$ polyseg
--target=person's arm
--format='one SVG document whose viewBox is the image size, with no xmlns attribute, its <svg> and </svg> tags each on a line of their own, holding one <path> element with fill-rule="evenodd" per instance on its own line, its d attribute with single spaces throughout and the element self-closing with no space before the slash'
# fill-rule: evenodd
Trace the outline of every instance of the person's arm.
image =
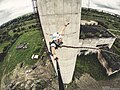
<svg viewBox="0 0 120 90">
<path fill-rule="evenodd" d="M 55 52 L 55 47 L 51 47 L 51 51 L 54 58 Z"/>
<path fill-rule="evenodd" d="M 51 48 L 51 52 L 54 60 L 57 58 L 56 55 L 56 53 L 55 44 L 52 44 Z"/>
<path fill-rule="evenodd" d="M 55 47 L 56 47 L 55 43 L 52 43 L 50 46 L 53 59 L 57 58 L 56 57 L 56 51 Z"/>
<path fill-rule="evenodd" d="M 52 55 L 54 60 L 58 60 L 58 57 L 56 57 L 55 48 L 56 47 L 51 47 Z"/>
<path fill-rule="evenodd" d="M 63 26 L 59 33 L 60 35 L 63 34 L 63 33 L 65 29 L 70 23 L 66 23 L 68 24 L 64 25 L 64 28 Z"/>
</svg>

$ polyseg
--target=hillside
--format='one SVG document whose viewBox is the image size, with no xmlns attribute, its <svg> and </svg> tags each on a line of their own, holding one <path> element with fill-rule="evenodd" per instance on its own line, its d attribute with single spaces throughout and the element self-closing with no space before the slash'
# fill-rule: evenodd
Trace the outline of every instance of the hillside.
<svg viewBox="0 0 120 90">
<path fill-rule="evenodd" d="M 32 88 L 31 85 L 34 84 L 33 86 L 35 89 L 35 85 L 37 85 L 36 88 L 47 89 L 52 89 L 56 90 L 58 86 L 57 82 L 57 78 L 55 77 L 55 73 L 49 60 L 49 58 L 46 52 L 45 48 L 45 43 L 44 43 L 42 34 L 41 29 L 39 31 L 34 14 L 28 14 L 23 16 L 19 17 L 0 26 L 0 73 L 0 77 L 2 89 L 8 88 L 11 84 L 15 84 L 14 85 L 10 87 L 15 88 L 12 90 L 21 90 L 25 89 L 25 86 L 31 88 Z M 82 88 L 81 85 L 80 81 L 82 76 L 87 72 L 87 76 L 92 77 L 88 79 L 90 79 L 93 84 L 93 82 L 95 83 L 102 80 L 104 81 L 117 79 L 120 75 L 120 73 L 119 72 L 109 77 L 107 76 L 106 72 L 99 62 L 98 62 L 96 54 L 91 54 L 84 56 L 85 55 L 78 56 L 76 66 L 73 82 L 69 85 L 68 86 L 67 90 L 72 90 L 80 88 Z M 98 21 L 100 25 L 108 29 L 116 35 L 120 35 L 120 26 L 119 21 L 120 23 L 120 17 L 119 17 L 105 13 L 90 9 L 88 10 L 86 9 L 82 9 L 82 19 L 85 20 L 93 20 Z M 115 42 L 111 50 L 119 55 L 120 55 L 120 39 L 118 38 Z M 33 54 L 37 54 L 40 58 L 37 60 L 32 60 L 31 58 Z M 18 46 L 25 43 L 26 43 L 27 47 L 28 48 L 25 48 L 17 49 Z M 26 80 L 25 76 L 28 75 L 29 79 L 27 78 Z M 31 67 L 33 71 L 28 72 L 31 70 Z M 28 71 L 27 75 L 25 71 Z M 35 69 L 36 67 L 35 66 L 37 65 L 37 69 Z M 40 89 L 36 89 L 34 90 L 38 90 Z M 85 88 L 84 84 L 83 87 Z M 38 81 L 38 82 L 35 81 L 39 80 Z"/>
</svg>

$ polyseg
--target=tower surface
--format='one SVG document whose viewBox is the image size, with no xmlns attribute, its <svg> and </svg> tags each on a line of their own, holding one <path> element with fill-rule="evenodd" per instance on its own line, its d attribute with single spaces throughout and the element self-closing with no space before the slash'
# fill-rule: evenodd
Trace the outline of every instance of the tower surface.
<svg viewBox="0 0 120 90">
<path fill-rule="evenodd" d="M 52 41 L 51 36 L 54 32 L 60 32 L 61 28 L 62 27 L 67 23 L 65 22 L 70 22 L 69 26 L 67 26 L 63 34 L 63 44 L 66 45 L 73 46 L 77 46 L 79 43 L 79 36 L 80 28 L 81 10 L 81 0 L 37 0 L 37 2 L 38 10 L 42 27 L 45 38 L 45 40 L 49 51 L 49 42 L 51 42 Z M 77 54 L 78 50 L 77 49 L 69 48 L 68 48 L 63 47 L 56 50 L 56 54 L 59 59 L 58 62 L 59 62 L 60 70 L 63 82 L 63 83 L 67 84 L 71 82 L 72 80 L 73 75 L 75 67 Z M 51 57 L 55 70 L 56 70 L 56 61 Z"/>
</svg>

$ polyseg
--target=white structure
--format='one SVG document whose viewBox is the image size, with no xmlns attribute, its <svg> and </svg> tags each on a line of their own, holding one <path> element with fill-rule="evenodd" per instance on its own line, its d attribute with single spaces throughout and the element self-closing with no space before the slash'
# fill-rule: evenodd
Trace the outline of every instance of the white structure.
<svg viewBox="0 0 120 90">
<path fill-rule="evenodd" d="M 93 47 L 94 48 L 106 45 L 107 46 L 110 48 L 111 48 L 116 39 L 116 36 L 108 30 L 106 28 L 106 33 L 107 31 L 110 35 L 111 33 L 111 37 L 103 37 L 91 38 L 79 39 L 79 46 L 84 47 Z M 82 50 L 87 50 L 85 49 L 79 49 Z"/>
<path fill-rule="evenodd" d="M 68 45 L 73 46 L 79 45 L 79 33 L 80 29 L 81 11 L 81 0 L 37 0 L 38 8 L 38 10 L 42 27 L 47 45 L 47 46 L 49 50 L 49 43 L 51 40 L 50 34 L 53 34 L 55 32 L 59 32 L 61 27 L 63 27 L 65 24 L 65 22 L 70 22 L 70 24 L 66 29 L 64 33 L 63 39 L 64 45 Z M 57 50 L 56 53 L 59 59 L 58 62 L 59 62 L 60 70 L 63 82 L 64 83 L 68 84 L 69 83 L 73 80 L 72 79 L 75 67 L 77 54 L 77 50 L 75 49 L 65 48 L 61 48 Z M 53 64 L 56 71 L 56 61 L 52 59 Z"/>
<path fill-rule="evenodd" d="M 31 58 L 32 59 L 38 59 L 39 57 L 39 55 L 35 55 L 33 54 Z"/>
<path fill-rule="evenodd" d="M 85 20 L 81 20 L 81 23 L 79 24 L 84 25 L 98 25 L 98 22 L 91 20 L 89 21 Z"/>
<path fill-rule="evenodd" d="M 111 48 L 116 38 L 115 37 L 112 37 L 108 38 L 91 38 L 81 39 L 80 38 L 79 43 L 80 41 L 79 46 L 84 47 L 93 47 L 93 48 L 101 46 L 106 44 L 106 46 L 107 44 L 109 48 Z"/>
</svg>

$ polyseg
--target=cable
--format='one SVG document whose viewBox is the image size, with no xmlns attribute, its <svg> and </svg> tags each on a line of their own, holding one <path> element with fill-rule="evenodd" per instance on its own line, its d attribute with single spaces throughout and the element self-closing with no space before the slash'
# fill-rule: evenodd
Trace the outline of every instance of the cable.
<svg viewBox="0 0 120 90">
<path fill-rule="evenodd" d="M 106 50 L 98 48 L 90 47 L 78 47 L 70 46 L 62 45 L 62 47 L 71 48 L 79 49 L 80 48 L 92 49 L 104 51 L 115 55 L 119 57 L 120 57 L 120 55 L 117 54 L 113 52 Z"/>
<path fill-rule="evenodd" d="M 99 49 L 99 48 L 87 47 L 79 47 L 75 46 L 77 47 L 73 46 L 70 46 L 62 45 L 62 47 L 70 48 L 74 48 L 78 49 L 79 48 L 83 48 L 94 49 Z"/>
<path fill-rule="evenodd" d="M 88 0 L 88 10 L 90 7 L 90 0 Z"/>
</svg>

